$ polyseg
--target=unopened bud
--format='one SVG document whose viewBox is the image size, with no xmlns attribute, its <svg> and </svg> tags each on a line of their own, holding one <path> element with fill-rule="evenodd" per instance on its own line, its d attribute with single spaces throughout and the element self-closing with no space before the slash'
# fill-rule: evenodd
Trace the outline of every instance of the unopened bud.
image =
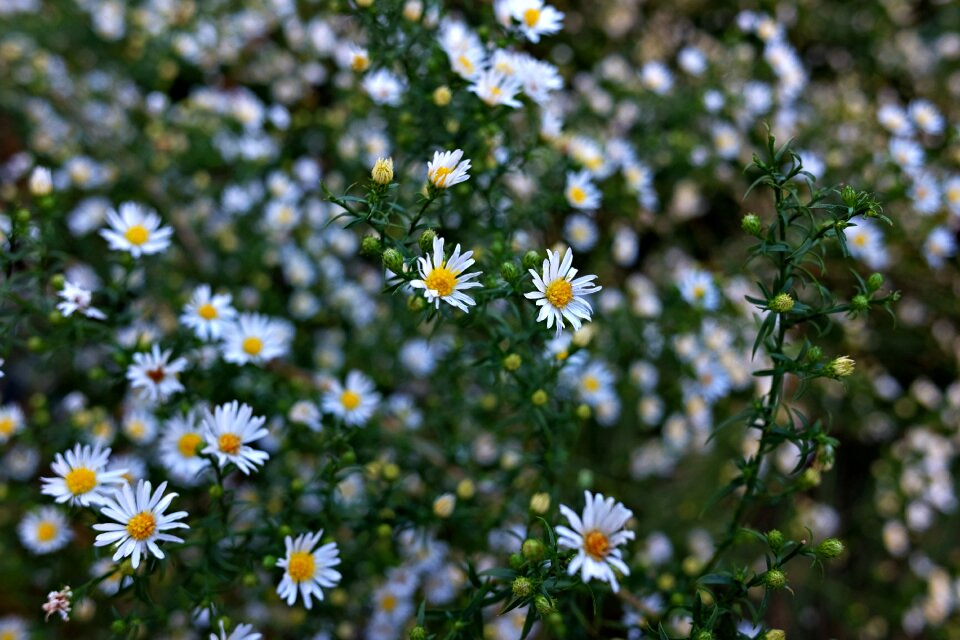
<svg viewBox="0 0 960 640">
<path fill-rule="evenodd" d="M 778 629 L 774 629 L 767 631 L 763 640 L 786 640 L 786 636 L 785 631 Z"/>
<path fill-rule="evenodd" d="M 741 228 L 747 233 L 754 236 L 759 236 L 762 231 L 762 224 L 760 219 L 755 213 L 747 213 L 741 220 Z"/>
<path fill-rule="evenodd" d="M 444 85 L 434 90 L 433 95 L 433 100 L 436 105 L 442 107 L 447 106 L 450 102 L 452 98 L 452 92 L 448 86 Z"/>
<path fill-rule="evenodd" d="M 391 248 L 384 251 L 382 257 L 384 266 L 395 274 L 400 275 L 403 273 L 403 267 L 404 261 L 402 255 L 395 249 Z"/>
<path fill-rule="evenodd" d="M 841 555 L 845 548 L 842 541 L 836 538 L 827 538 L 819 544 L 816 550 L 817 554 L 822 557 L 828 559 L 832 559 Z"/>
<path fill-rule="evenodd" d="M 869 308 L 870 304 L 870 299 L 866 296 L 861 294 L 853 297 L 850 304 L 852 310 L 859 312 L 865 311 Z"/>
<path fill-rule="evenodd" d="M 426 229 L 421 234 L 418 241 L 418 245 L 423 253 L 430 253 L 433 248 L 433 242 L 436 237 L 436 232 L 432 229 Z"/>
<path fill-rule="evenodd" d="M 361 254 L 368 257 L 373 257 L 380 254 L 382 247 L 380 239 L 373 235 L 365 235 L 361 242 Z"/>
<path fill-rule="evenodd" d="M 542 260 L 542 256 L 536 251 L 532 250 L 525 253 L 522 259 L 522 264 L 525 269 L 531 269 L 535 271 L 541 266 Z"/>
<path fill-rule="evenodd" d="M 412 628 L 409 633 L 409 640 L 426 640 L 428 635 L 426 630 L 423 626 L 417 625 Z"/>
<path fill-rule="evenodd" d="M 795 303 L 793 298 L 787 293 L 780 293 L 768 302 L 769 309 L 778 313 L 786 313 L 793 309 Z"/>
<path fill-rule="evenodd" d="M 826 366 L 825 371 L 828 376 L 839 379 L 850 375 L 854 372 L 855 366 L 855 361 L 847 356 L 841 356 L 836 358 Z"/>
<path fill-rule="evenodd" d="M 517 354 L 510 354 L 504 358 L 503 363 L 504 368 L 510 371 L 515 371 L 519 369 L 522 364 L 522 358 Z"/>
<path fill-rule="evenodd" d="M 773 590 L 781 589 L 786 585 L 787 581 L 785 573 L 778 569 L 770 569 L 763 575 L 763 582 L 766 587 Z"/>
<path fill-rule="evenodd" d="M 500 274 L 504 281 L 512 283 L 517 279 L 520 273 L 516 265 L 512 262 L 503 262 L 500 268 Z"/>
<path fill-rule="evenodd" d="M 530 502 L 530 510 L 535 513 L 543 515 L 549 510 L 551 502 L 550 494 L 546 492 L 540 492 L 532 495 Z"/>
<path fill-rule="evenodd" d="M 547 393 L 542 389 L 538 389 L 532 394 L 531 398 L 531 402 L 536 406 L 542 406 L 548 402 L 549 398 Z"/>
<path fill-rule="evenodd" d="M 456 496 L 451 493 L 445 493 L 436 499 L 433 504 L 433 511 L 436 516 L 443 519 L 449 518 L 453 513 L 456 503 Z"/>
<path fill-rule="evenodd" d="M 867 283 L 868 289 L 871 291 L 875 291 L 879 289 L 883 286 L 885 280 L 883 275 L 879 273 L 874 273 L 869 276 Z"/>
<path fill-rule="evenodd" d="M 546 549 L 544 545 L 540 540 L 533 538 L 529 538 L 523 542 L 522 549 L 522 554 L 525 559 L 534 562 L 539 562 L 545 557 Z"/>
<path fill-rule="evenodd" d="M 767 542 L 773 552 L 778 552 L 783 547 L 784 541 L 784 536 L 779 530 L 773 529 L 766 533 Z"/>
<path fill-rule="evenodd" d="M 695 636 L 695 640 L 714 640 L 714 634 L 709 630 L 700 630 Z"/>
<path fill-rule="evenodd" d="M 508 559 L 508 563 L 511 569 L 518 570 L 522 567 L 525 561 L 522 555 L 518 553 L 511 553 Z"/>
<path fill-rule="evenodd" d="M 394 167 L 392 157 L 382 158 L 382 157 L 377 159 L 371 172 L 371 177 L 374 182 L 380 185 L 387 185 L 392 182 L 394 175 Z"/>
<path fill-rule="evenodd" d="M 29 180 L 29 188 L 32 195 L 37 197 L 46 196 L 50 194 L 52 190 L 52 176 L 50 170 L 44 167 L 36 167 L 31 173 Z"/>
<path fill-rule="evenodd" d="M 534 602 L 536 610 L 541 616 L 545 616 L 555 611 L 555 604 L 550 597 L 544 595 L 540 595 L 536 597 Z"/>
<path fill-rule="evenodd" d="M 533 584 L 528 578 L 522 576 L 515 578 L 511 586 L 514 597 L 519 598 L 523 598 L 527 597 L 533 593 Z"/>
</svg>

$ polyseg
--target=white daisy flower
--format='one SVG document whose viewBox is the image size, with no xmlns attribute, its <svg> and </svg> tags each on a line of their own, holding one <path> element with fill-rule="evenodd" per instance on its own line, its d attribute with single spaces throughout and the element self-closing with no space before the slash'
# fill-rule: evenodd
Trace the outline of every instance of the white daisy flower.
<svg viewBox="0 0 960 640">
<path fill-rule="evenodd" d="M 349 371 L 343 386 L 338 380 L 332 380 L 329 387 L 322 400 L 322 409 L 326 412 L 334 415 L 350 426 L 363 426 L 370 418 L 376 410 L 381 397 L 375 390 L 375 385 L 371 380 L 359 371 Z"/>
<path fill-rule="evenodd" d="M 129 252 L 135 259 L 145 255 L 160 253 L 169 247 L 173 230 L 169 227 L 161 227 L 161 220 L 155 212 L 133 202 L 127 202 L 120 205 L 118 215 L 114 210 L 107 211 L 107 219 L 111 229 L 101 229 L 100 234 L 108 242 L 110 249 Z"/>
<path fill-rule="evenodd" d="M 529 56 L 525 56 L 520 58 L 517 70 L 517 77 L 522 84 L 523 92 L 539 105 L 544 105 L 551 101 L 551 92 L 563 89 L 564 81 L 557 68 L 552 64 L 535 59 Z"/>
<path fill-rule="evenodd" d="M 522 85 L 517 78 L 506 75 L 497 69 L 491 68 L 479 74 L 467 90 L 475 94 L 489 106 L 503 105 L 514 108 L 518 108 L 523 105 L 516 97 L 522 89 Z"/>
<path fill-rule="evenodd" d="M 128 368 L 126 375 L 131 384 L 131 388 L 138 391 L 140 396 L 152 403 L 165 401 L 169 396 L 185 389 L 176 376 L 187 367 L 187 361 L 183 358 L 178 358 L 172 362 L 168 362 L 173 350 L 168 350 L 161 352 L 159 346 L 155 343 L 149 353 L 138 352 L 133 355 L 133 363 Z"/>
<path fill-rule="evenodd" d="M 135 494 L 128 483 L 101 507 L 101 514 L 117 522 L 92 525 L 95 530 L 104 532 L 96 537 L 95 546 L 117 545 L 117 549 L 112 558 L 114 562 L 131 555 L 133 569 L 139 568 L 141 554 L 145 556 L 149 553 L 159 559 L 165 558 L 157 543 L 166 541 L 182 543 L 183 539 L 163 532 L 177 528 L 190 528 L 187 524 L 177 521 L 188 516 L 187 512 L 181 511 L 168 515 L 164 513 L 177 493 L 163 494 L 168 483 L 162 482 L 151 496 L 152 486 L 149 481 L 139 480 Z"/>
<path fill-rule="evenodd" d="M 533 270 L 529 270 L 537 290 L 524 294 L 526 298 L 536 300 L 536 304 L 541 307 L 537 321 L 546 321 L 547 328 L 551 328 L 556 322 L 556 332 L 558 336 L 565 326 L 564 319 L 570 322 L 577 331 L 582 327 L 581 320 L 591 321 L 592 308 L 585 296 L 598 292 L 603 288 L 593 284 L 596 275 L 584 276 L 574 279 L 578 269 L 572 269 L 573 251 L 568 249 L 561 260 L 559 254 L 547 249 L 547 257 L 542 264 L 542 276 Z"/>
<path fill-rule="evenodd" d="M 286 322 L 255 313 L 243 313 L 238 316 L 235 322 L 225 325 L 223 333 L 223 360 L 240 365 L 248 363 L 260 364 L 286 354 L 292 337 L 292 329 Z"/>
<path fill-rule="evenodd" d="M 6 616 L 0 620 L 0 639 L 5 640 L 29 640 L 29 636 L 28 629 L 24 620 L 15 616 Z"/>
<path fill-rule="evenodd" d="M 125 435 L 134 443 L 140 445 L 148 444 L 154 440 L 157 430 L 157 421 L 155 416 L 145 409 L 141 408 L 135 408 L 127 413 L 122 424 L 122 429 Z"/>
<path fill-rule="evenodd" d="M 294 540 L 288 535 L 285 539 L 286 552 L 285 557 L 278 560 L 276 565 L 285 569 L 284 575 L 277 589 L 277 593 L 289 606 L 293 606 L 299 592 L 307 609 L 312 608 L 312 597 L 316 596 L 318 600 L 323 601 L 323 592 L 321 587 L 330 588 L 334 587 L 341 581 L 341 574 L 332 568 L 340 564 L 339 552 L 336 542 L 326 544 L 313 551 L 323 534 L 323 529 L 314 534 L 301 534 Z"/>
<path fill-rule="evenodd" d="M 159 447 L 161 461 L 173 479 L 184 485 L 191 486 L 197 484 L 199 475 L 210 465 L 209 461 L 198 454 L 198 448 L 204 441 L 202 429 L 197 423 L 197 415 L 193 412 L 171 417 L 165 424 Z"/>
<path fill-rule="evenodd" d="M 418 268 L 421 278 L 410 282 L 411 287 L 424 290 L 425 298 L 438 309 L 441 300 L 468 313 L 468 307 L 476 304 L 473 298 L 463 292 L 463 290 L 482 286 L 482 283 L 472 281 L 481 276 L 481 272 L 463 273 L 476 262 L 472 259 L 473 251 L 467 251 L 461 255 L 461 245 L 457 244 L 449 260 L 445 260 L 443 238 L 435 237 L 433 241 L 433 257 L 427 256 L 418 258 Z"/>
<path fill-rule="evenodd" d="M 590 172 L 586 170 L 576 172 L 568 172 L 566 176 L 565 196 L 569 204 L 576 209 L 585 210 L 594 210 L 599 207 L 601 200 L 601 194 L 599 190 L 592 181 Z"/>
<path fill-rule="evenodd" d="M 693 306 L 710 311 L 714 310 L 720 305 L 720 296 L 712 277 L 710 273 L 699 269 L 688 269 L 681 276 L 677 285 L 684 300 Z"/>
<path fill-rule="evenodd" d="M 599 235 L 596 223 L 588 216 L 579 214 L 575 214 L 568 217 L 564 227 L 564 237 L 568 242 L 572 248 L 578 251 L 591 251 L 596 245 Z"/>
<path fill-rule="evenodd" d="M 254 632 L 252 624 L 239 624 L 228 636 L 225 632 L 223 619 L 220 622 L 220 631 L 219 635 L 214 633 L 210 634 L 209 640 L 261 640 L 262 634 Z"/>
<path fill-rule="evenodd" d="M 11 403 L 0 407 L 0 444 L 4 444 L 15 434 L 23 430 L 25 423 L 23 412 L 17 405 Z"/>
<path fill-rule="evenodd" d="M 40 555 L 54 552 L 62 548 L 72 539 L 73 535 L 67 519 L 59 509 L 49 506 L 44 506 L 25 515 L 18 527 L 18 532 L 21 542 L 31 553 Z"/>
<path fill-rule="evenodd" d="M 406 85 L 405 81 L 399 76 L 385 69 L 379 69 L 366 75 L 362 83 L 364 89 L 376 105 L 383 105 L 396 106 L 400 104 Z"/>
<path fill-rule="evenodd" d="M 63 287 L 58 293 L 62 301 L 57 303 L 56 307 L 64 317 L 68 317 L 77 312 L 81 313 L 87 317 L 101 320 L 107 317 L 103 312 L 91 306 L 92 298 L 92 292 L 66 279 Z"/>
<path fill-rule="evenodd" d="M 606 498 L 601 494 L 592 495 L 589 491 L 585 491 L 585 507 L 581 518 L 567 506 L 561 504 L 560 509 L 572 528 L 560 525 L 555 528 L 559 546 L 578 551 L 568 567 L 568 572 L 571 576 L 580 571 L 582 581 L 587 582 L 593 578 L 610 583 L 614 592 L 618 591 L 619 587 L 614 568 L 626 576 L 631 573 L 622 559 L 621 551 L 617 547 L 634 538 L 635 532 L 623 529 L 633 512 L 612 498 Z"/>
<path fill-rule="evenodd" d="M 510 15 L 520 23 L 520 30 L 529 41 L 537 43 L 542 35 L 551 35 L 560 31 L 563 26 L 564 13 L 549 5 L 545 5 L 543 0 L 510 0 Z"/>
<path fill-rule="evenodd" d="M 943 132 L 945 122 L 944 118 L 934 104 L 928 100 L 922 99 L 918 99 L 911 102 L 908 107 L 908 113 L 910 118 L 922 132 L 931 135 L 939 135 Z"/>
<path fill-rule="evenodd" d="M 263 428 L 265 417 L 253 417 L 252 407 L 235 401 L 216 407 L 213 413 L 206 411 L 203 420 L 203 434 L 207 445 L 201 453 L 216 455 L 221 470 L 231 462 L 237 466 L 240 471 L 246 475 L 255 470 L 269 458 L 269 453 L 252 448 L 248 444 L 269 435 L 267 429 Z"/>
<path fill-rule="evenodd" d="M 318 432 L 322 430 L 322 415 L 320 410 L 316 403 L 308 401 L 302 400 L 296 402 L 289 410 L 287 416 L 290 421 L 296 423 L 305 425 L 313 431 Z"/>
<path fill-rule="evenodd" d="M 236 310 L 232 307 L 232 296 L 228 294 L 221 294 L 213 295 L 209 285 L 201 285 L 196 288 L 190 300 L 185 306 L 180 317 L 181 323 L 193 330 L 196 336 L 203 340 L 216 340 L 220 338 L 224 330 L 225 324 L 233 320 L 237 314 Z"/>
<path fill-rule="evenodd" d="M 468 180 L 470 176 L 467 172 L 471 167 L 471 163 L 469 159 L 461 161 L 463 154 L 462 150 L 458 149 L 454 151 L 435 152 L 433 160 L 428 163 L 428 179 L 433 186 L 439 189 L 445 189 Z"/>
<path fill-rule="evenodd" d="M 104 449 L 98 444 L 94 446 L 76 444 L 72 450 L 68 450 L 65 455 L 58 453 L 51 467 L 57 477 L 41 478 L 43 485 L 42 494 L 54 496 L 58 503 L 78 504 L 84 507 L 103 502 L 115 489 L 115 485 L 125 484 L 126 469 L 105 471 L 112 450 L 108 448 Z"/>
<path fill-rule="evenodd" d="M 43 167 L 35 167 L 31 173 L 28 180 L 28 186 L 32 195 L 39 197 L 49 195 L 53 189 L 53 185 L 52 174 L 49 168 Z"/>
</svg>

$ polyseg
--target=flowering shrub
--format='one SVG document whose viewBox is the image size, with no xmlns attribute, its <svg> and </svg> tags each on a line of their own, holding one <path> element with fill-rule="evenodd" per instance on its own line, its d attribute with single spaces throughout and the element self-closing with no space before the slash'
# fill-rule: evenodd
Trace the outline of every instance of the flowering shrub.
<svg viewBox="0 0 960 640">
<path fill-rule="evenodd" d="M 0 1 L 0 423 L 0 640 L 36 637 L 217 638 L 619 638 L 954 637 L 960 628 L 953 466 L 959 417 L 956 237 L 960 216 L 957 8 L 949 3 L 804 3 L 765 13 L 746 3 L 376 0 L 81 0 Z"/>
</svg>

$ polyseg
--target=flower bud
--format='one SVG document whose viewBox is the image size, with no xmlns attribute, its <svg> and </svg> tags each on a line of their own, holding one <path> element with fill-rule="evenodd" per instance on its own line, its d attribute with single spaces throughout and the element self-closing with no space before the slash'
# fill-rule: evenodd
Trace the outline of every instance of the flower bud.
<svg viewBox="0 0 960 640">
<path fill-rule="evenodd" d="M 879 273 L 874 273 L 869 276 L 867 283 L 868 288 L 871 292 L 879 289 L 883 286 L 884 282 L 884 276 Z"/>
<path fill-rule="evenodd" d="M 807 490 L 819 486 L 821 482 L 821 474 L 819 470 L 812 467 L 808 467 L 796 482 L 801 490 Z"/>
<path fill-rule="evenodd" d="M 503 262 L 500 268 L 500 274 L 504 281 L 511 283 L 515 282 L 520 273 L 519 270 L 515 264 L 511 262 Z"/>
<path fill-rule="evenodd" d="M 392 158 L 388 157 L 384 158 L 381 157 L 377 159 L 371 172 L 371 178 L 376 184 L 383 185 L 387 185 L 392 182 L 394 175 L 394 167 Z"/>
<path fill-rule="evenodd" d="M 860 294 L 853 297 L 850 304 L 852 310 L 858 312 L 866 311 L 870 305 L 870 299 L 864 295 Z"/>
<path fill-rule="evenodd" d="M 770 569 L 763 575 L 763 582 L 766 587 L 773 590 L 781 589 L 786 585 L 787 581 L 785 573 L 778 569 Z"/>
<path fill-rule="evenodd" d="M 857 193 L 855 189 L 849 185 L 847 185 L 842 188 L 841 193 L 841 198 L 846 206 L 853 207 L 856 203 L 857 197 Z"/>
<path fill-rule="evenodd" d="M 409 633 L 409 640 L 426 640 L 428 636 L 426 629 L 422 626 L 418 625 L 412 628 Z"/>
<path fill-rule="evenodd" d="M 218 499 L 223 496 L 224 491 L 222 486 L 219 484 L 215 484 L 210 486 L 208 490 L 208 495 L 214 499 Z"/>
<path fill-rule="evenodd" d="M 511 586 L 514 597 L 519 598 L 523 598 L 527 597 L 533 593 L 533 584 L 528 578 L 522 576 L 515 578 Z"/>
<path fill-rule="evenodd" d="M 540 540 L 533 538 L 529 538 L 523 542 L 522 549 L 522 554 L 525 559 L 534 562 L 539 562 L 545 557 L 546 549 L 544 545 Z"/>
<path fill-rule="evenodd" d="M 816 346 L 812 346 L 806 353 L 806 357 L 809 362 L 817 362 L 823 358 L 823 352 L 821 348 Z"/>
<path fill-rule="evenodd" d="M 542 265 L 542 257 L 537 251 L 531 250 L 525 253 L 522 259 L 522 264 L 525 269 L 531 269 L 535 271 Z"/>
<path fill-rule="evenodd" d="M 395 249 L 391 248 L 384 251 L 382 258 L 384 266 L 395 274 L 400 275 L 403 273 L 403 265 L 404 263 L 402 255 Z"/>
<path fill-rule="evenodd" d="M 576 407 L 575 412 L 578 418 L 582 420 L 586 420 L 590 418 L 592 411 L 589 405 L 585 403 L 581 403 Z"/>
<path fill-rule="evenodd" d="M 540 492 L 533 495 L 531 498 L 529 507 L 532 512 L 543 515 L 549 510 L 551 502 L 550 494 L 546 492 Z"/>
<path fill-rule="evenodd" d="M 773 311 L 779 313 L 786 313 L 793 309 L 795 303 L 793 298 L 787 293 L 780 293 L 768 302 L 768 308 Z"/>
<path fill-rule="evenodd" d="M 508 559 L 508 563 L 511 569 L 518 570 L 522 567 L 524 563 L 524 559 L 522 555 L 518 553 L 511 553 Z"/>
<path fill-rule="evenodd" d="M 837 379 L 849 376 L 854 372 L 855 366 L 855 361 L 847 356 L 840 356 L 831 361 L 825 368 L 826 375 Z"/>
<path fill-rule="evenodd" d="M 450 517 L 454 510 L 456 503 L 456 496 L 451 493 L 445 493 L 436 499 L 433 504 L 433 513 L 439 518 L 445 519 Z"/>
<path fill-rule="evenodd" d="M 535 598 L 534 603 L 536 610 L 541 616 L 545 616 L 556 611 L 555 604 L 549 596 L 540 595 Z"/>
<path fill-rule="evenodd" d="M 46 196 L 50 194 L 52 190 L 52 176 L 50 170 L 44 167 L 36 167 L 31 173 L 29 179 L 29 188 L 32 195 L 38 197 Z"/>
<path fill-rule="evenodd" d="M 767 631 L 763 640 L 786 640 L 786 635 L 784 631 L 779 629 L 774 629 Z"/>
<path fill-rule="evenodd" d="M 448 105 L 452 98 L 452 92 L 448 86 L 444 85 L 434 90 L 432 97 L 434 102 L 438 106 L 443 107 Z"/>
<path fill-rule="evenodd" d="M 412 311 L 418 312 L 426 308 L 426 303 L 425 299 L 421 296 L 411 296 L 408 300 L 408 308 Z"/>
<path fill-rule="evenodd" d="M 368 257 L 373 257 L 379 255 L 382 249 L 382 245 L 380 239 L 373 235 L 365 235 L 361 242 L 361 254 Z"/>
<path fill-rule="evenodd" d="M 549 398 L 547 393 L 542 389 L 538 389 L 532 394 L 531 398 L 531 402 L 536 406 L 542 406 L 548 402 Z"/>
<path fill-rule="evenodd" d="M 515 354 L 510 354 L 504 358 L 503 363 L 504 368 L 509 371 L 515 371 L 521 367 L 522 363 L 522 359 L 520 355 L 513 353 Z"/>
<path fill-rule="evenodd" d="M 779 530 L 773 529 L 766 533 L 767 542 L 773 552 L 778 552 L 783 547 L 784 541 L 784 536 Z"/>
<path fill-rule="evenodd" d="M 714 634 L 709 630 L 700 630 L 695 636 L 695 640 L 714 640 Z"/>
<path fill-rule="evenodd" d="M 843 553 L 845 547 L 841 540 L 834 538 L 827 538 L 819 544 L 816 550 L 817 554 L 822 558 L 831 559 L 838 557 Z"/>
<path fill-rule="evenodd" d="M 747 213 L 741 220 L 741 228 L 747 233 L 754 236 L 759 236 L 762 232 L 762 224 L 760 219 L 755 213 Z"/>
<path fill-rule="evenodd" d="M 271 569 L 275 567 L 277 562 L 277 558 L 272 555 L 264 556 L 261 563 L 264 568 Z"/>
<path fill-rule="evenodd" d="M 433 242 L 436 237 L 436 232 L 432 229 L 426 229 L 421 234 L 418 241 L 418 245 L 423 253 L 431 253 L 433 246 Z"/>
<path fill-rule="evenodd" d="M 55 274 L 51 279 L 51 285 L 54 289 L 59 291 L 63 289 L 65 285 L 65 279 L 64 275 L 60 274 Z"/>
</svg>

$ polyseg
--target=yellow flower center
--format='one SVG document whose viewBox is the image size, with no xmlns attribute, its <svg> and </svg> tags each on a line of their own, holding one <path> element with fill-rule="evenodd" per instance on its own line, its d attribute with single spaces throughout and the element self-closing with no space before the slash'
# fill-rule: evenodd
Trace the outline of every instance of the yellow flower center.
<svg viewBox="0 0 960 640">
<path fill-rule="evenodd" d="M 128 228 L 125 233 L 124 236 L 130 243 L 138 246 L 143 244 L 149 239 L 149 232 L 143 225 L 133 225 Z"/>
<path fill-rule="evenodd" d="M 42 521 L 37 525 L 36 532 L 36 537 L 39 542 L 48 542 L 54 539 L 57 533 L 57 526 L 49 521 Z"/>
<path fill-rule="evenodd" d="M 180 452 L 184 457 L 192 457 L 196 456 L 196 450 L 202 439 L 200 435 L 196 433 L 186 433 L 179 438 L 177 445 Z"/>
<path fill-rule="evenodd" d="M 696 285 L 693 289 L 693 294 L 694 298 L 699 299 L 704 297 L 706 293 L 706 288 L 702 285 Z"/>
<path fill-rule="evenodd" d="M 445 266 L 434 268 L 426 278 L 425 282 L 427 289 L 436 291 L 439 296 L 443 297 L 451 295 L 457 283 L 457 279 L 454 273 L 448 270 Z"/>
<path fill-rule="evenodd" d="M 458 61 L 467 73 L 469 74 L 473 73 L 475 67 L 473 63 L 464 54 L 458 57 Z"/>
<path fill-rule="evenodd" d="M 960 187 L 952 187 L 947 190 L 947 197 L 948 201 L 952 203 L 956 203 L 960 202 Z"/>
<path fill-rule="evenodd" d="M 610 550 L 609 540 L 605 534 L 598 530 L 592 530 L 585 535 L 584 540 L 584 549 L 588 555 L 597 560 L 603 560 Z"/>
<path fill-rule="evenodd" d="M 857 235 L 853 237 L 853 242 L 855 246 L 861 247 L 865 247 L 867 240 L 866 236 L 861 234 L 862 235 Z"/>
<path fill-rule="evenodd" d="M 69 472 L 65 477 L 65 481 L 68 489 L 72 494 L 77 495 L 83 494 L 88 492 L 97 486 L 97 477 L 95 472 L 85 467 L 79 467 Z"/>
<path fill-rule="evenodd" d="M 199 307 L 197 311 L 198 315 L 205 320 L 210 320 L 214 319 L 218 317 L 218 313 L 215 307 L 211 303 L 206 303 Z"/>
<path fill-rule="evenodd" d="M 263 350 L 263 341 L 256 337 L 252 336 L 244 339 L 242 343 L 242 347 L 243 351 L 252 356 L 258 355 Z"/>
<path fill-rule="evenodd" d="M 135 421 L 128 423 L 128 431 L 129 435 L 135 438 L 138 438 L 143 436 L 146 430 L 144 423 L 140 421 Z"/>
<path fill-rule="evenodd" d="M 528 28 L 533 28 L 538 22 L 540 18 L 541 12 L 539 9 L 534 8 L 530 8 L 525 11 L 523 17 L 524 22 Z"/>
<path fill-rule="evenodd" d="M 558 279 L 551 283 L 546 290 L 546 299 L 555 307 L 561 309 L 565 308 L 573 298 L 572 286 L 569 281 L 562 279 Z"/>
<path fill-rule="evenodd" d="M 393 612 L 397 605 L 397 598 L 392 594 L 387 593 L 382 599 L 381 602 L 381 606 L 382 610 L 388 613 Z"/>
<path fill-rule="evenodd" d="M 358 72 L 363 72 L 368 68 L 369 64 L 369 60 L 366 56 L 357 54 L 353 56 L 351 64 L 353 71 Z"/>
<path fill-rule="evenodd" d="M 432 176 L 432 182 L 438 187 L 445 187 L 447 176 L 452 173 L 453 169 L 442 166 L 434 169 Z"/>
<path fill-rule="evenodd" d="M 241 444 L 241 440 L 235 433 L 227 433 L 219 436 L 218 443 L 219 449 L 223 452 L 229 455 L 236 455 L 240 448 Z"/>
<path fill-rule="evenodd" d="M 596 377 L 591 375 L 586 375 L 583 379 L 582 383 L 584 388 L 589 392 L 594 392 L 598 391 L 600 387 L 600 383 Z"/>
<path fill-rule="evenodd" d="M 287 573 L 294 582 L 300 582 L 312 578 L 315 571 L 315 562 L 312 554 L 305 552 L 291 552 L 288 562 Z"/>
<path fill-rule="evenodd" d="M 569 192 L 570 199 L 576 204 L 582 204 L 586 198 L 586 194 L 584 190 L 578 186 L 573 186 Z"/>
<path fill-rule="evenodd" d="M 352 411 L 356 409 L 361 403 L 361 398 L 359 394 L 350 390 L 346 390 L 341 393 L 340 400 L 345 409 Z"/>
<path fill-rule="evenodd" d="M 130 536 L 136 540 L 141 541 L 146 539 L 152 536 L 156 529 L 156 519 L 154 515 L 148 511 L 144 511 L 134 516 L 129 520 L 126 528 Z"/>
<path fill-rule="evenodd" d="M 14 420 L 9 417 L 2 417 L 0 420 L 0 434 L 7 436 L 12 435 L 14 428 Z"/>
</svg>

